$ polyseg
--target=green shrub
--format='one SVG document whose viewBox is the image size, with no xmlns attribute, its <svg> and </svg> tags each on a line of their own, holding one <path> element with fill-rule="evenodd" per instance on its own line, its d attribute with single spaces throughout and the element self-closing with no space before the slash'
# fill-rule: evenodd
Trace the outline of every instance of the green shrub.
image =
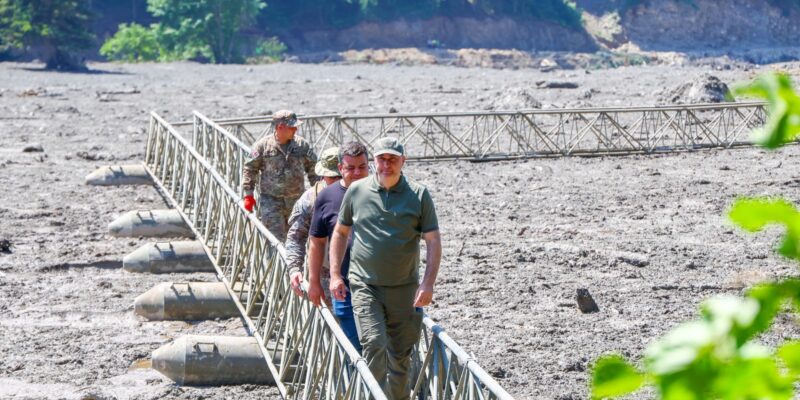
<svg viewBox="0 0 800 400">
<path fill-rule="evenodd" d="M 274 62 L 283 60 L 283 57 L 287 50 L 287 46 L 276 37 L 272 37 L 265 40 L 261 41 L 255 50 L 255 56 L 258 58 Z"/>
<path fill-rule="evenodd" d="M 128 25 L 123 23 L 119 25 L 118 30 L 112 37 L 105 41 L 100 50 L 100 54 L 113 61 L 141 62 L 146 61 L 154 61 L 158 60 L 161 54 L 161 49 L 157 39 L 155 31 L 134 23 Z"/>
</svg>

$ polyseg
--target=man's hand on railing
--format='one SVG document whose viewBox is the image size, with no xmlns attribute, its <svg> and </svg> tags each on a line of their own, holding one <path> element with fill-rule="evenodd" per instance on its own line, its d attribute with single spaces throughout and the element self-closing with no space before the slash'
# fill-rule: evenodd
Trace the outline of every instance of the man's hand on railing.
<svg viewBox="0 0 800 400">
<path fill-rule="evenodd" d="M 347 293 L 347 288 L 345 283 L 341 276 L 331 276 L 329 289 L 332 295 L 336 300 L 341 301 L 345 301 Z"/>
<path fill-rule="evenodd" d="M 303 293 L 301 287 L 303 278 L 302 273 L 303 272 L 298 271 L 291 273 L 290 280 L 290 284 L 292 289 L 296 295 L 302 297 Z"/>
<path fill-rule="evenodd" d="M 310 282 L 308 292 L 308 298 L 310 302 L 316 306 L 320 306 L 321 302 L 325 300 L 325 295 L 322 287 L 318 280 L 315 282 Z"/>
<path fill-rule="evenodd" d="M 245 209 L 249 212 L 253 212 L 254 207 L 256 203 L 254 196 L 252 194 L 250 195 L 246 195 L 243 200 L 243 205 Z"/>
</svg>

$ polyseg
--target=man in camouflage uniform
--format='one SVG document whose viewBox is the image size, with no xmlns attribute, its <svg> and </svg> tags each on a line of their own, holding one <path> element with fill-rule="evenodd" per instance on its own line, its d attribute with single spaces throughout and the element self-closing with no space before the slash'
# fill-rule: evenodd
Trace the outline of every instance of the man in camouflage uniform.
<svg viewBox="0 0 800 400">
<path fill-rule="evenodd" d="M 252 147 L 251 159 L 245 163 L 243 173 L 244 207 L 251 212 L 255 203 L 253 193 L 256 180 L 256 176 L 260 175 L 260 190 L 259 203 L 262 222 L 279 241 L 284 242 L 288 226 L 288 219 L 294 204 L 302 194 L 305 188 L 302 176 L 306 175 L 311 186 L 319 180 L 314 171 L 316 155 L 308 142 L 301 137 L 295 135 L 297 128 L 301 123 L 294 112 L 287 110 L 280 110 L 272 115 L 274 131 L 258 140 Z"/>
<path fill-rule="evenodd" d="M 315 202 L 318 195 L 325 187 L 340 180 L 341 175 L 338 169 L 338 147 L 333 147 L 325 150 L 321 153 L 320 158 L 315 167 L 316 174 L 322 178 L 310 188 L 306 190 L 300 198 L 294 205 L 292 212 L 288 220 L 289 228 L 285 244 L 288 267 L 288 271 L 291 287 L 298 296 L 302 296 L 301 283 L 303 279 L 303 266 L 306 255 L 308 235 Z M 323 287 L 327 286 L 327 278 L 325 280 Z M 328 273 L 321 275 L 326 278 Z"/>
</svg>

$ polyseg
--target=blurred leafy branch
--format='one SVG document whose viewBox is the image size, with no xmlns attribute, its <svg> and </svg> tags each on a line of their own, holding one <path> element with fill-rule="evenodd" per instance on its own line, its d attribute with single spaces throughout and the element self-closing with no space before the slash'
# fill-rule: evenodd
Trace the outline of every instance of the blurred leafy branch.
<svg viewBox="0 0 800 400">
<path fill-rule="evenodd" d="M 618 355 L 607 355 L 598 359 L 592 368 L 591 395 L 595 399 L 622 396 L 635 392 L 644 385 L 654 385 L 662 399 L 789 399 L 793 397 L 794 384 L 800 377 L 800 341 L 785 341 L 775 351 L 756 342 L 757 336 L 768 331 L 775 317 L 789 302 L 795 312 L 800 311 L 800 279 L 787 280 L 760 284 L 748 290 L 744 297 L 722 296 L 710 298 L 700 306 L 700 319 L 683 323 L 646 348 L 641 371 Z M 761 98 L 767 101 L 768 119 L 764 127 L 753 132 L 753 141 L 769 149 L 776 149 L 794 141 L 800 131 L 800 98 L 794 90 L 790 78 L 784 74 L 767 74 L 732 90 L 733 95 Z M 727 216 L 734 224 L 749 232 L 757 232 L 773 224 L 785 226 L 785 235 L 777 250 L 783 256 L 800 262 L 800 212 L 789 201 L 778 198 L 738 198 L 730 208 Z"/>
</svg>

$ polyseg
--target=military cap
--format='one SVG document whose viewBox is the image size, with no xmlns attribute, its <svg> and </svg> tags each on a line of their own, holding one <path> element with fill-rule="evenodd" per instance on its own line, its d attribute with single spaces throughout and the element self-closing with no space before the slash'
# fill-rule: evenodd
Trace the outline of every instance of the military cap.
<svg viewBox="0 0 800 400">
<path fill-rule="evenodd" d="M 377 141 L 374 147 L 374 155 L 377 156 L 383 154 L 392 154 L 398 156 L 405 156 L 404 146 L 397 138 L 393 137 L 384 137 Z"/>
<path fill-rule="evenodd" d="M 272 120 L 275 125 L 282 123 L 292 127 L 300 126 L 303 122 L 297 119 L 297 115 L 293 111 L 287 110 L 279 110 L 272 115 Z"/>
</svg>

